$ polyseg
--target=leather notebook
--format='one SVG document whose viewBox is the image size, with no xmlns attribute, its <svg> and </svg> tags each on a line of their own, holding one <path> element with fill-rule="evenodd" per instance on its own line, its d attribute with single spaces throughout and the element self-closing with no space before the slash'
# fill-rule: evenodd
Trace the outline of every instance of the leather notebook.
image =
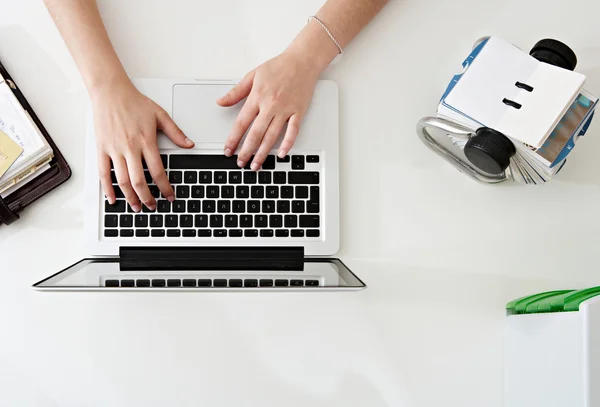
<svg viewBox="0 0 600 407">
<path fill-rule="evenodd" d="M 69 179 L 71 175 L 71 170 L 67 162 L 41 122 L 12 78 L 0 61 L 0 85 L 6 84 L 14 96 L 12 100 L 15 109 L 22 109 L 23 117 L 27 117 L 32 128 L 45 139 L 44 146 L 50 153 L 45 161 L 32 168 L 27 179 L 19 178 L 21 182 L 14 180 L 15 184 L 7 196 L 6 192 L 0 193 L 0 224 L 10 225 L 19 219 L 19 212 Z M 3 113 L 0 109 L 0 124 L 11 126 L 2 120 Z"/>
</svg>

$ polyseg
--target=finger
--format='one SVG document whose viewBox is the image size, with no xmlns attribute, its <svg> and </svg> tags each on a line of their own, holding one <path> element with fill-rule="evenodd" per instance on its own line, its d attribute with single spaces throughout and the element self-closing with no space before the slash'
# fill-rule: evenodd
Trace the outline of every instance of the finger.
<svg viewBox="0 0 600 407">
<path fill-rule="evenodd" d="M 242 138 L 259 112 L 258 106 L 248 99 L 242 108 L 225 143 L 224 154 L 229 157 L 230 157 L 237 148 Z"/>
<path fill-rule="evenodd" d="M 144 205 L 152 211 L 156 208 L 156 202 L 150 191 L 144 174 L 144 170 L 142 166 L 141 157 L 132 155 L 126 157 L 126 158 L 131 184 L 136 194 Z"/>
<path fill-rule="evenodd" d="M 280 135 L 286 120 L 284 116 L 274 117 L 268 128 L 257 152 L 252 162 L 251 167 L 252 170 L 256 171 L 261 168 L 270 151 Z"/>
<path fill-rule="evenodd" d="M 141 205 L 139 199 L 132 186 L 126 162 L 123 157 L 112 157 L 112 159 L 115 170 L 116 177 L 119 185 L 127 201 L 130 205 L 134 212 L 139 212 L 141 209 Z"/>
<path fill-rule="evenodd" d="M 251 71 L 237 84 L 226 94 L 218 99 L 217 102 L 220 106 L 227 107 L 233 106 L 249 95 L 252 88 L 255 72 L 256 71 Z"/>
<path fill-rule="evenodd" d="M 237 163 L 240 168 L 244 167 L 259 146 L 274 116 L 263 113 L 258 115 L 258 116 L 252 125 L 245 139 L 242 147 L 238 155 L 238 161 Z"/>
<path fill-rule="evenodd" d="M 161 109 L 161 110 L 157 115 L 157 123 L 159 128 L 178 146 L 184 148 L 190 148 L 194 146 L 194 142 L 185 136 L 183 132 L 175 123 L 168 114 L 167 112 Z"/>
<path fill-rule="evenodd" d="M 155 144 L 146 148 L 143 153 L 147 165 L 152 178 L 164 197 L 172 203 L 174 200 L 174 191 L 169 181 L 162 162 L 158 148 Z"/>
<path fill-rule="evenodd" d="M 286 156 L 292 147 L 299 132 L 300 124 L 302 120 L 301 116 L 298 114 L 294 114 L 289 119 L 287 128 L 286 133 L 279 149 L 278 157 L 282 158 Z"/>
<path fill-rule="evenodd" d="M 99 176 L 104 194 L 106 197 L 110 205 L 113 205 L 116 201 L 116 195 L 114 189 L 112 185 L 111 174 L 111 160 L 109 156 L 103 152 L 99 152 L 98 157 L 98 162 Z"/>
</svg>

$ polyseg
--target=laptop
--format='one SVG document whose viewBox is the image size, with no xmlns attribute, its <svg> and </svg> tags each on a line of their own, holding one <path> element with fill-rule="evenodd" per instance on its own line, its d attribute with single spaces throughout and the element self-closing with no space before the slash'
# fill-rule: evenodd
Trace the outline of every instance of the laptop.
<svg viewBox="0 0 600 407">
<path fill-rule="evenodd" d="M 334 257 L 339 248 L 339 164 L 338 91 L 335 82 L 323 80 L 317 83 L 312 101 L 292 150 L 283 160 L 276 155 L 282 136 L 259 171 L 238 168 L 236 156 L 226 158 L 223 153 L 224 143 L 243 104 L 229 108 L 218 107 L 215 100 L 235 86 L 235 82 L 168 79 L 134 79 L 135 87 L 164 108 L 196 146 L 191 150 L 177 147 L 162 133 L 158 133 L 158 143 L 164 167 L 175 192 L 175 201 L 171 203 L 164 199 L 146 170 L 147 182 L 158 204 L 154 212 L 145 207 L 140 213 L 134 213 L 125 200 L 112 173 L 117 200 L 112 206 L 104 197 L 98 177 L 93 119 L 89 108 L 87 124 L 85 199 L 85 235 L 91 256 L 35 284 L 34 288 L 40 290 L 172 291 L 355 290 L 367 287 L 342 261 Z"/>
</svg>

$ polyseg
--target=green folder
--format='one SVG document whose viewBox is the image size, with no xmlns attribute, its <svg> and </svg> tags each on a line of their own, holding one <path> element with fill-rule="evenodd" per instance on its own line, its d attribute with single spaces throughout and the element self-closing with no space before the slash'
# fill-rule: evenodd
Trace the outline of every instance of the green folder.
<svg viewBox="0 0 600 407">
<path fill-rule="evenodd" d="M 510 302 L 506 305 L 507 315 L 531 314 L 557 312 L 572 312 L 579 311 L 579 308 L 582 303 L 600 294 L 600 286 L 581 290 L 561 290 L 545 292 L 523 297 Z"/>
</svg>

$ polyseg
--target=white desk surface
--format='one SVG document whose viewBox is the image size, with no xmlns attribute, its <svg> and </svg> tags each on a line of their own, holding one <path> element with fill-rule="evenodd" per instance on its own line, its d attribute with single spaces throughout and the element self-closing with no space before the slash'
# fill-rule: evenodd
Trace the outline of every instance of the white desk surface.
<svg viewBox="0 0 600 407">
<path fill-rule="evenodd" d="M 499 407 L 502 403 L 502 334 L 505 302 L 519 296 L 553 288 L 583 287 L 600 284 L 598 257 L 600 214 L 600 123 L 594 123 L 558 179 L 544 187 L 482 186 L 465 177 L 425 147 L 414 132 L 420 117 L 433 114 L 442 91 L 475 40 L 483 35 L 500 35 L 527 50 L 543 37 L 555 37 L 575 48 L 579 58 L 578 70 L 588 76 L 587 88 L 600 95 L 600 3 L 594 0 L 477 1 L 394 0 L 348 49 L 342 61 L 323 75 L 338 82 L 341 96 L 341 186 L 342 248 L 339 255 L 370 287 L 361 293 L 271 294 L 65 294 L 33 292 L 31 284 L 87 255 L 81 242 L 83 210 L 84 88 L 71 58 L 40 0 L 0 0 L 0 56 L 72 166 L 73 179 L 25 211 L 20 221 L 9 228 L 0 227 L 0 405 L 5 406 L 407 406 Z M 292 38 L 322 1 L 100 0 L 100 7 L 115 46 L 130 76 L 215 78 L 239 77 L 264 60 L 277 54 Z"/>
</svg>

